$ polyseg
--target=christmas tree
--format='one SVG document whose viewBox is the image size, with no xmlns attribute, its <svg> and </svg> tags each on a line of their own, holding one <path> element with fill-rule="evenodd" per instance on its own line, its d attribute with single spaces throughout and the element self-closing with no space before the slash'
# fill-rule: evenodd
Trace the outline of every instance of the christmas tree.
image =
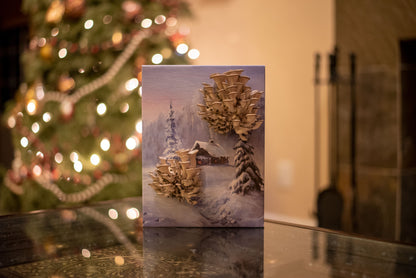
<svg viewBox="0 0 416 278">
<path fill-rule="evenodd" d="M 30 40 L 27 51 L 22 55 L 24 79 L 13 103 L 9 103 L 5 119 L 7 124 L 12 130 L 15 149 L 15 158 L 0 190 L 1 211 L 22 211 L 71 205 L 99 200 L 141 195 L 141 104 L 141 68 L 143 64 L 183 64 L 198 56 L 196 50 L 190 50 L 186 56 L 189 47 L 185 43 L 186 28 L 179 28 L 177 16 L 190 14 L 186 3 L 180 0 L 127 0 L 121 1 L 105 0 L 97 1 L 75 0 L 23 0 L 22 9 L 30 18 Z"/>
</svg>

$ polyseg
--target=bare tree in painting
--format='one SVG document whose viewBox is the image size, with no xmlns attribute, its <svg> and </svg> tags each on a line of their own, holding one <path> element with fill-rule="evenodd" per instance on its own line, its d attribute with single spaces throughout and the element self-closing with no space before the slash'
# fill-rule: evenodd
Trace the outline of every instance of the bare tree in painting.
<svg viewBox="0 0 416 278">
<path fill-rule="evenodd" d="M 236 168 L 236 177 L 229 186 L 233 193 L 241 194 L 245 194 L 250 191 L 255 190 L 264 191 L 264 182 L 253 157 L 253 147 L 248 144 L 248 140 L 252 130 L 258 129 L 264 122 L 257 113 L 259 109 L 257 105 L 264 92 L 252 89 L 245 84 L 250 80 L 250 77 L 241 75 L 243 70 L 238 69 L 228 71 L 222 74 L 218 73 L 213 74 L 209 77 L 214 80 L 215 84 L 202 83 L 204 88 L 199 90 L 203 95 L 205 104 L 198 104 L 200 110 L 199 114 L 208 124 L 210 129 L 221 134 L 227 134 L 232 132 L 238 135 L 239 139 L 234 148 L 236 152 L 234 160 L 234 165 Z"/>
</svg>

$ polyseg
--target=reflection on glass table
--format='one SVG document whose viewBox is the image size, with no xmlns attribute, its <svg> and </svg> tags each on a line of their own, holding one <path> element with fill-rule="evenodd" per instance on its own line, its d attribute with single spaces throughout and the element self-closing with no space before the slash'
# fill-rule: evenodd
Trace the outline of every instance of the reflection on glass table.
<svg viewBox="0 0 416 278">
<path fill-rule="evenodd" d="M 174 277 L 416 277 L 416 247 L 367 239 L 320 230 L 279 223 L 266 222 L 264 228 L 143 228 L 141 214 L 141 198 L 131 198 L 120 201 L 113 201 L 101 203 L 94 206 L 70 209 L 61 209 L 0 217 L 0 277 Z"/>
</svg>

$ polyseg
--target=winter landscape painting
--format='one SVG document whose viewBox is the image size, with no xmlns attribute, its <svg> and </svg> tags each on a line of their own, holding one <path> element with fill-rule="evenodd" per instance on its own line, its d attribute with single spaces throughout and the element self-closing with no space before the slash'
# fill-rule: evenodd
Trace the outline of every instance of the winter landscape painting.
<svg viewBox="0 0 416 278">
<path fill-rule="evenodd" d="M 264 205 L 264 113 L 265 109 L 264 86 L 265 70 L 263 66 L 144 66 L 142 95 L 143 149 L 143 225 L 150 227 L 263 227 Z"/>
</svg>

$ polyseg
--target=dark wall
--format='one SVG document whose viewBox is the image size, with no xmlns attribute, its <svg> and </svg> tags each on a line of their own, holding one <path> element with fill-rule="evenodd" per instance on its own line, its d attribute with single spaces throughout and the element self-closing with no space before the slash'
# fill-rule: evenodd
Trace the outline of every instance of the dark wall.
<svg viewBox="0 0 416 278">
<path fill-rule="evenodd" d="M 403 233 L 416 233 L 415 223 L 404 223 L 404 219 L 415 219 L 407 215 L 403 217 L 402 213 L 416 213 L 407 207 L 408 203 L 403 197 L 416 199 L 414 186 L 416 178 L 416 166 L 408 167 L 403 158 L 412 160 L 416 157 L 415 136 L 404 136 L 414 125 L 416 114 L 415 109 L 402 110 L 406 103 L 414 102 L 414 97 L 402 95 L 402 74 L 401 43 L 405 40 L 416 38 L 416 1 L 412 0 L 336 0 L 335 20 L 336 24 L 336 44 L 339 49 L 339 71 L 342 77 L 339 87 L 339 97 L 340 101 L 338 129 L 339 133 L 339 151 L 340 159 L 338 184 L 347 203 L 344 218 L 344 229 L 368 235 L 393 240 L 408 240 L 409 236 Z M 356 192 L 351 189 L 351 144 L 350 133 L 351 129 L 350 110 L 349 62 L 348 55 L 355 52 L 357 60 L 356 102 L 357 106 L 355 123 L 356 131 Z M 351 212 L 354 202 L 356 206 L 356 213 Z M 352 217 L 357 217 L 355 226 Z M 404 145 L 412 146 L 403 149 Z M 409 225 L 414 227 L 408 229 Z"/>
</svg>

